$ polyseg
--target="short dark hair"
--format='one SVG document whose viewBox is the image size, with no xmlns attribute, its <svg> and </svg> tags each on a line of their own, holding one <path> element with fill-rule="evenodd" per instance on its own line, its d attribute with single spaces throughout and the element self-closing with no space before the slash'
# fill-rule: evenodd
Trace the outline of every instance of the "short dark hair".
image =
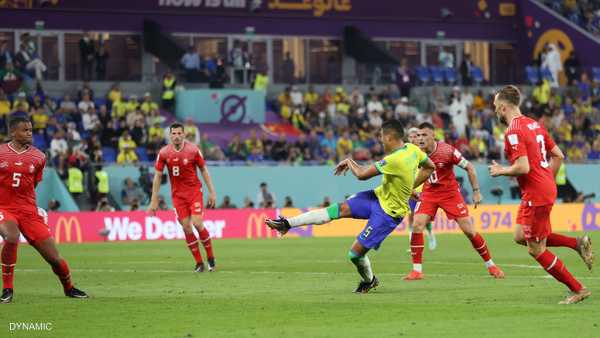
<svg viewBox="0 0 600 338">
<path fill-rule="evenodd" d="M 421 129 L 428 129 L 435 130 L 435 129 L 434 125 L 428 122 L 424 122 L 420 124 L 419 124 L 418 128 Z"/>
<path fill-rule="evenodd" d="M 27 117 L 23 116 L 13 116 L 15 117 L 11 117 L 9 121 L 9 130 L 14 130 L 19 124 L 24 123 L 31 123 L 31 122 Z"/>
<path fill-rule="evenodd" d="M 498 95 L 497 99 L 505 101 L 517 107 L 520 105 L 521 95 L 519 90 L 516 86 L 512 85 L 508 85 L 501 89 L 497 94 Z"/>
<path fill-rule="evenodd" d="M 399 120 L 393 119 L 392 119 L 385 121 L 382 125 L 382 132 L 387 134 L 387 133 L 391 132 L 395 134 L 397 139 L 403 139 L 404 137 L 404 125 Z"/>
<path fill-rule="evenodd" d="M 185 130 L 184 125 L 178 122 L 174 122 L 176 123 L 171 124 L 169 128 L 170 133 L 173 129 L 175 129 L 182 128 L 180 129 Z"/>
</svg>

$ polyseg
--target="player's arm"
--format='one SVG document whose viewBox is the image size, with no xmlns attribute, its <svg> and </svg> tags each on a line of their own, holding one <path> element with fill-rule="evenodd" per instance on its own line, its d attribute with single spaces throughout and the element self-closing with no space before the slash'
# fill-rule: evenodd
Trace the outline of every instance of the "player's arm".
<svg viewBox="0 0 600 338">
<path fill-rule="evenodd" d="M 347 158 L 339 163 L 336 167 L 334 174 L 337 175 L 345 174 L 348 169 L 360 180 L 367 180 L 373 177 L 381 174 L 381 173 L 374 164 L 364 166 L 357 164 L 352 158 Z"/>
<path fill-rule="evenodd" d="M 549 156 L 550 156 L 550 161 L 549 166 L 552 171 L 554 176 L 556 176 L 565 157 L 561 149 L 556 145 L 551 149 Z"/>
<path fill-rule="evenodd" d="M 468 176 L 469 181 L 472 187 L 473 195 L 473 202 L 475 209 L 480 204 L 482 199 L 480 191 L 480 187 L 477 176 L 475 168 L 468 160 L 462 158 L 457 165 L 466 171 Z"/>
<path fill-rule="evenodd" d="M 433 161 L 427 157 L 422 161 L 421 162 L 419 166 L 419 169 L 415 178 L 413 189 L 417 188 L 418 187 L 424 183 L 428 179 L 435 169 L 435 165 Z"/>
<path fill-rule="evenodd" d="M 153 213 L 158 209 L 159 201 L 158 196 L 159 198 L 159 192 L 162 180 L 162 173 L 164 169 L 164 165 L 163 156 L 161 153 L 163 151 L 159 151 L 155 165 L 155 169 L 152 186 L 152 192 L 150 200 L 150 204 L 148 210 L 148 211 Z"/>
<path fill-rule="evenodd" d="M 206 166 L 200 167 L 200 171 L 204 181 L 205 182 L 209 192 L 208 205 L 209 208 L 214 208 L 216 205 L 216 192 L 210 175 L 208 170 Z"/>
<path fill-rule="evenodd" d="M 492 177 L 503 176 L 518 176 L 529 173 L 530 169 L 528 158 L 527 156 L 520 156 L 515 160 L 511 166 L 507 167 L 499 165 L 494 159 L 489 167 L 489 172 Z"/>
</svg>

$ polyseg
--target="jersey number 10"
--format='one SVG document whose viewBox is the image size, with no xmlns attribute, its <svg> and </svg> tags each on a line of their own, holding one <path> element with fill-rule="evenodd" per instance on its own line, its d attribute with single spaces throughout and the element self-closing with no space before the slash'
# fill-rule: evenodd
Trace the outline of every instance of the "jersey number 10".
<svg viewBox="0 0 600 338">
<path fill-rule="evenodd" d="M 438 181 L 438 179 L 437 172 L 434 170 L 428 179 L 431 184 L 437 183 Z"/>
<path fill-rule="evenodd" d="M 542 161 L 540 161 L 540 164 L 542 168 L 547 168 L 549 167 L 549 163 L 547 159 L 547 152 L 545 144 L 544 136 L 540 134 L 539 133 L 536 137 L 536 141 L 540 144 L 540 149 L 541 153 Z"/>
</svg>

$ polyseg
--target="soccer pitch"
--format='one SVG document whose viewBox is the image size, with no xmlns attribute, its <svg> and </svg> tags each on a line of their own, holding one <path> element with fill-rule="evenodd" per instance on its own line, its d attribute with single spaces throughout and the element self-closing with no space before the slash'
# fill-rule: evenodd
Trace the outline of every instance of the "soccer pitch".
<svg viewBox="0 0 600 338">
<path fill-rule="evenodd" d="M 13 304 L 0 304 L 0 337 L 375 337 L 600 337 L 600 319 L 599 315 L 600 277 L 596 272 L 590 273 L 575 252 L 562 248 L 553 250 L 594 294 L 581 304 L 562 306 L 557 304 L 566 294 L 566 288 L 548 277 L 523 248 L 512 243 L 510 235 L 485 235 L 495 262 L 506 272 L 506 280 L 495 280 L 488 276 L 481 260 L 463 235 L 438 235 L 438 250 L 424 252 L 425 281 L 403 282 L 402 277 L 410 268 L 407 237 L 387 238 L 380 251 L 370 255 L 374 270 L 381 282 L 380 287 L 368 294 L 352 294 L 359 280 L 353 265 L 345 257 L 353 238 L 291 238 L 264 240 L 214 240 L 218 272 L 193 274 L 194 262 L 183 241 L 164 241 L 60 245 L 61 254 L 69 261 L 75 283 L 92 296 L 87 301 L 64 298 L 58 281 L 47 264 L 27 245 L 20 246 L 15 281 L 15 296 Z M 52 323 L 51 331 L 10 330 L 11 323 Z"/>
</svg>

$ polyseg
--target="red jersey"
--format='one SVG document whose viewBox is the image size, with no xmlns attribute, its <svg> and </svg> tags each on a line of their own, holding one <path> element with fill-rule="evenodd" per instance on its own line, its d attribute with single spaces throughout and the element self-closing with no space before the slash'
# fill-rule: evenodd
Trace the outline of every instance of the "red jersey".
<svg viewBox="0 0 600 338">
<path fill-rule="evenodd" d="M 440 141 L 436 143 L 436 147 L 429 157 L 435 163 L 435 169 L 424 185 L 422 196 L 423 199 L 428 198 L 439 198 L 441 193 L 451 193 L 453 194 L 460 191 L 454 172 L 454 166 L 460 163 L 463 158 L 462 154 L 452 146 L 444 142 Z"/>
<path fill-rule="evenodd" d="M 185 141 L 182 147 L 178 152 L 171 143 L 161 148 L 156 160 L 155 169 L 162 172 L 166 163 L 171 184 L 172 196 L 175 199 L 187 199 L 194 195 L 197 191 L 202 191 L 202 185 L 197 174 L 197 167 L 202 168 L 206 165 L 199 148 L 195 145 Z"/>
<path fill-rule="evenodd" d="M 37 207 L 35 191 L 35 187 L 42 179 L 46 160 L 44 154 L 36 148 L 30 145 L 25 151 L 18 152 L 7 143 L 0 145 L 0 205 L 3 209 L 12 210 L 19 212 L 25 211 L 37 214 Z"/>
<path fill-rule="evenodd" d="M 525 116 L 521 116 L 513 119 L 505 133 L 505 155 L 512 165 L 517 158 L 527 155 L 530 168 L 529 173 L 517 177 L 518 182 L 521 189 L 522 196 L 522 200 L 532 206 L 540 206 L 554 203 L 557 195 L 557 191 L 553 173 L 549 166 L 547 155 L 555 145 L 555 144 L 544 127 L 534 120 Z"/>
</svg>

